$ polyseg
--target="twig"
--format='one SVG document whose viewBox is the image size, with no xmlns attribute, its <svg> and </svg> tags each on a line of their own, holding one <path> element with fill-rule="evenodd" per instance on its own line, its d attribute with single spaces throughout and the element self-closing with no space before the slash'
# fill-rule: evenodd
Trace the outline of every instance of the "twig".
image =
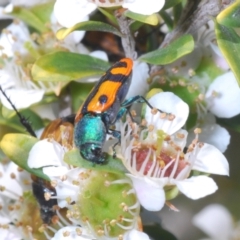
<svg viewBox="0 0 240 240">
<path fill-rule="evenodd" d="M 137 58 L 137 54 L 135 50 L 135 41 L 130 30 L 130 28 L 131 20 L 127 19 L 123 14 L 123 13 L 119 11 L 115 11 L 115 15 L 117 19 L 120 29 L 120 30 L 123 35 L 122 39 L 121 37 L 122 44 L 125 54 L 125 56 L 130 58 L 135 59 Z"/>
</svg>

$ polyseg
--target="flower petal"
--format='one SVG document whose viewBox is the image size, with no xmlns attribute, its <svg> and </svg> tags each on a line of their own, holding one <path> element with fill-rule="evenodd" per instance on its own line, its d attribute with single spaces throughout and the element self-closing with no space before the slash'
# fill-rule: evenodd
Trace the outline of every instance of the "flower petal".
<svg viewBox="0 0 240 240">
<path fill-rule="evenodd" d="M 223 240 L 230 239 L 231 237 L 231 233 L 233 230 L 233 222 L 231 216 L 227 210 L 227 209 L 222 206 L 218 204 L 211 204 L 203 209 L 203 210 L 193 217 L 193 224 L 199 228 L 207 234 L 213 239 Z"/>
<path fill-rule="evenodd" d="M 216 78 L 213 82 L 209 87 L 206 93 L 206 98 L 209 110 L 215 115 L 219 117 L 228 118 L 230 118 L 240 113 L 240 104 L 235 104 L 240 102 L 240 90 L 236 80 L 232 72 L 228 72 Z M 211 95 L 214 94 L 214 97 Z M 217 96 L 215 96 L 216 94 L 217 92 Z"/>
<path fill-rule="evenodd" d="M 185 123 L 188 117 L 189 112 L 189 108 L 187 104 L 174 94 L 170 92 L 162 92 L 155 95 L 149 99 L 149 103 L 154 107 L 164 112 L 173 114 L 175 116 L 174 120 L 161 119 L 160 117 L 160 113 L 159 112 L 154 115 L 151 112 L 151 110 L 148 106 L 146 109 L 145 117 L 147 121 L 149 124 L 153 124 L 156 128 L 161 129 L 165 132 L 171 135 L 172 134 L 179 130 Z"/>
<path fill-rule="evenodd" d="M 181 181 L 177 181 L 173 179 L 172 182 L 176 184 L 179 190 L 180 191 L 185 195 L 190 198 L 194 200 L 204 197 L 215 192 L 218 188 L 216 184 L 213 180 L 212 178 L 205 176 L 199 175 L 201 176 L 192 177 Z"/>
<path fill-rule="evenodd" d="M 52 177 L 62 176 L 66 174 L 69 171 L 67 167 L 63 166 L 56 166 L 58 167 L 52 166 L 54 167 L 43 167 L 43 173 L 47 175 L 51 178 Z"/>
<path fill-rule="evenodd" d="M 129 2 L 122 4 L 123 8 L 127 8 L 131 11 L 137 13 L 145 15 L 151 15 L 151 14 L 159 12 L 161 10 L 165 3 L 165 0 L 147 0 L 149 1 L 141 0 L 137 0 L 133 1 L 127 1 Z"/>
<path fill-rule="evenodd" d="M 26 108 L 30 106 L 35 103 L 37 103 L 42 100 L 44 94 L 44 90 L 34 90 L 16 89 L 9 89 L 5 90 L 6 95 L 10 98 L 12 102 L 18 110 L 19 109 Z M 3 94 L 0 94 L 0 98 L 2 103 L 6 108 L 11 109 L 12 109 L 12 107 L 5 97 L 4 98 Z"/>
<path fill-rule="evenodd" d="M 92 240 L 96 239 L 94 237 L 89 235 L 87 231 L 85 229 L 78 226 L 68 226 L 60 229 L 56 232 L 53 238 L 50 239 L 53 240 Z M 79 230 L 81 230 L 82 234 L 80 236 L 79 234 Z M 70 234 L 66 236 L 66 233 L 68 233 Z M 87 237 L 84 237 L 85 236 Z"/>
<path fill-rule="evenodd" d="M 98 7 L 93 3 L 89 2 L 86 0 L 67 0 L 69 1 L 63 0 L 58 0 L 55 2 L 54 9 L 54 13 L 59 23 L 63 26 L 68 28 L 82 21 L 88 15 L 96 9 Z"/>
<path fill-rule="evenodd" d="M 221 152 L 225 152 L 230 142 L 230 135 L 226 129 L 217 124 L 206 124 L 200 127 L 202 131 L 201 134 L 199 136 L 199 140 L 202 142 L 210 144 L 214 146 L 220 150 Z"/>
<path fill-rule="evenodd" d="M 165 193 L 163 189 L 163 186 L 153 181 L 146 177 L 137 177 L 130 174 L 125 174 L 128 176 L 132 179 L 133 185 L 140 203 L 144 208 L 150 211 L 157 211 L 161 210 L 164 205 L 165 201 Z"/>
<path fill-rule="evenodd" d="M 47 138 L 36 143 L 29 152 L 28 165 L 31 168 L 39 168 L 47 166 L 61 166 L 61 162 L 63 158 L 64 154 L 64 152 L 63 148 L 59 143 L 55 142 L 50 142 Z"/>
<path fill-rule="evenodd" d="M 108 62 L 108 57 L 106 53 L 106 52 L 100 50 L 96 50 L 96 51 L 91 52 L 89 55 L 93 57 L 95 57 L 105 61 Z"/>
<path fill-rule="evenodd" d="M 10 24 L 7 28 L 7 33 L 5 33 L 3 32 L 0 36 L 0 44 L 3 48 L 3 50 L 1 50 L 1 53 L 3 53 L 7 55 L 8 57 L 12 57 L 16 51 L 17 51 L 22 54 L 26 54 L 27 52 L 26 48 L 23 47 L 25 42 L 28 41 L 30 41 L 31 38 L 28 29 L 24 23 L 20 21 L 21 22 Z"/>
<path fill-rule="evenodd" d="M 129 231 L 125 234 L 124 235 L 123 240 L 137 240 L 135 239 L 140 240 L 150 240 L 150 239 L 147 234 L 146 234 L 143 232 L 138 231 L 134 229 L 130 231 Z"/>
<path fill-rule="evenodd" d="M 148 90 L 149 88 L 149 83 L 148 85 L 147 80 L 149 77 L 149 67 L 146 63 L 142 62 L 134 61 L 132 79 L 130 87 L 126 96 L 126 99 L 139 95 L 144 96 Z"/>
<path fill-rule="evenodd" d="M 224 175 L 229 175 L 229 165 L 227 160 L 223 154 L 215 147 L 209 144 L 205 143 L 204 144 L 203 146 L 202 146 L 197 154 L 196 159 L 193 166 L 192 170 L 197 170 L 203 172 L 215 174 Z M 186 154 L 186 157 L 192 157 L 188 154 Z"/>
</svg>

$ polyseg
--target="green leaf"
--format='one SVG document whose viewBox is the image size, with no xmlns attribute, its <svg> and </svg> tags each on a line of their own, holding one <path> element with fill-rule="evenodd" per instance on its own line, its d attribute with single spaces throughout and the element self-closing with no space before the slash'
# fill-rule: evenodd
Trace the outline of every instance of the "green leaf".
<svg viewBox="0 0 240 240">
<path fill-rule="evenodd" d="M 32 12 L 44 23 L 48 23 L 50 22 L 50 18 L 53 11 L 54 3 L 54 1 L 49 1 L 49 2 L 33 6 L 31 9 L 31 13 Z"/>
<path fill-rule="evenodd" d="M 108 11 L 110 9 L 106 8 L 98 8 L 98 10 L 110 20 L 113 24 L 118 25 L 117 19 L 116 18 L 112 13 Z"/>
<path fill-rule="evenodd" d="M 16 164 L 30 173 L 41 178 L 48 180 L 50 180 L 49 177 L 42 172 L 42 169 L 35 169 L 29 168 L 27 162 L 29 153 L 34 144 L 38 142 L 38 139 L 24 134 L 6 134 L 3 138 L 0 144 L 0 146 L 5 155 L 10 159 Z"/>
<path fill-rule="evenodd" d="M 127 171 L 123 164 L 121 160 L 117 158 L 113 158 L 111 155 L 107 155 L 106 160 L 106 164 L 93 164 L 93 163 L 82 158 L 80 154 L 78 149 L 73 149 L 65 154 L 64 159 L 64 160 L 66 163 L 77 167 L 91 169 L 99 171 L 104 171 L 121 174 L 126 173 Z"/>
<path fill-rule="evenodd" d="M 95 31 L 108 32 L 112 33 L 121 37 L 122 35 L 120 31 L 114 27 L 108 24 L 102 22 L 94 21 L 84 21 L 86 22 L 81 22 L 77 24 L 70 28 L 61 28 L 61 29 L 57 31 L 56 36 L 59 40 L 61 40 L 63 39 L 72 32 L 77 30 L 90 31 Z"/>
<path fill-rule="evenodd" d="M 40 32 L 45 32 L 49 31 L 49 29 L 41 19 L 34 13 L 29 9 L 22 7 L 16 7 L 16 6 L 12 9 L 14 10 L 10 13 L 8 14 L 14 17 L 18 18 L 23 21 L 28 25 L 34 28 Z"/>
<path fill-rule="evenodd" d="M 240 27 L 240 20 L 239 22 L 240 16 L 240 1 L 237 1 L 222 11 L 220 13 L 217 17 L 216 19 L 218 23 L 229 27 Z"/>
<path fill-rule="evenodd" d="M 155 25 L 159 24 L 159 19 L 160 21 L 159 15 L 155 13 L 151 15 L 144 15 L 132 12 L 128 10 L 124 12 L 124 14 L 125 16 L 134 20 L 138 20 L 137 21 L 145 23 L 151 25 Z"/>
<path fill-rule="evenodd" d="M 164 10 L 165 10 L 175 6 L 176 5 L 182 2 L 182 0 L 168 0 L 164 2 L 166 3 L 165 4 L 163 8 L 161 9 Z"/>
<path fill-rule="evenodd" d="M 68 88 L 70 91 L 72 106 L 73 112 L 77 112 L 84 101 L 85 101 L 91 90 L 95 84 L 96 83 L 85 83 L 71 82 L 68 86 Z"/>
<path fill-rule="evenodd" d="M 104 61 L 97 58 L 92 57 L 88 55 L 80 54 L 69 52 L 52 52 L 54 53 L 47 54 L 39 58 L 34 64 L 32 68 L 32 76 L 34 80 L 39 81 L 55 81 L 64 82 L 89 77 L 102 75 L 109 67 L 109 63 Z"/>
<path fill-rule="evenodd" d="M 166 24 L 169 30 L 171 31 L 173 28 L 173 21 L 170 15 L 170 14 L 165 11 L 161 11 L 160 14 L 160 15 Z"/>
<path fill-rule="evenodd" d="M 168 64 L 173 62 L 177 60 L 179 58 L 193 51 L 194 47 L 194 41 L 192 36 L 190 35 L 184 35 L 168 45 L 167 47 L 156 50 L 143 55 L 138 60 L 143 61 L 151 64 L 162 65 Z"/>
<path fill-rule="evenodd" d="M 2 113 L 0 116 L 0 125 L 6 126 L 20 132 L 25 133 L 26 133 L 25 127 L 22 125 L 19 119 L 19 118 L 14 110 L 10 110 L 4 107 L 2 107 Z M 44 126 L 43 120 L 34 112 L 30 109 L 24 109 L 18 112 L 27 119 L 28 119 L 31 124 L 33 129 L 35 130 L 40 129 Z"/>
<path fill-rule="evenodd" d="M 218 45 L 222 53 L 230 67 L 234 74 L 238 83 L 239 85 L 240 83 L 240 70 L 239 66 L 240 58 L 240 38 L 233 29 L 217 23 L 216 21 L 215 23 L 215 31 Z"/>
</svg>

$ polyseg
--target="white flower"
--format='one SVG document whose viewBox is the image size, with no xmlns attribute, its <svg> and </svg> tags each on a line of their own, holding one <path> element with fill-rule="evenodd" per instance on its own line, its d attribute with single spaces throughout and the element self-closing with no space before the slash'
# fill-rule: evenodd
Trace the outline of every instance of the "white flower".
<svg viewBox="0 0 240 240">
<path fill-rule="evenodd" d="M 201 133 L 199 136 L 199 141 L 210 144 L 214 146 L 220 150 L 221 152 L 225 152 L 230 142 L 230 135 L 226 129 L 217 124 L 216 125 L 216 120 L 215 116 L 210 113 L 208 113 L 205 117 L 203 123 L 198 125 L 201 129 Z M 188 145 L 195 138 L 194 129 L 189 130 L 188 141 Z"/>
<path fill-rule="evenodd" d="M 234 75 L 232 72 L 228 72 L 221 75 L 214 80 L 210 85 L 206 93 L 206 100 L 208 105 L 208 109 L 215 115 L 218 117 L 226 118 L 230 118 L 240 113 L 240 105 L 238 104 L 240 101 L 240 90 Z"/>
<path fill-rule="evenodd" d="M 228 175 L 229 171 L 227 161 L 220 151 L 213 146 L 205 143 L 198 142 L 198 129 L 196 132 L 196 137 L 190 145 L 186 154 L 183 151 L 186 145 L 187 131 L 180 129 L 184 124 L 188 116 L 188 105 L 172 93 L 165 92 L 157 94 L 150 99 L 149 103 L 154 107 L 170 114 L 165 114 L 154 111 L 147 107 L 145 116 L 147 124 L 146 129 L 142 130 L 138 125 L 125 123 L 124 127 L 121 130 L 121 139 L 122 161 L 131 174 L 127 174 L 132 180 L 135 189 L 140 202 L 147 210 L 156 211 L 160 210 L 163 206 L 166 199 L 164 187 L 172 188 L 175 187 L 189 198 L 196 199 L 206 196 L 216 191 L 217 187 L 214 181 L 210 177 L 202 175 L 189 177 L 191 170 L 196 170 L 202 172 L 224 175 Z"/>
<path fill-rule="evenodd" d="M 87 230 L 81 227 L 71 226 L 66 226 L 57 231 L 54 236 L 51 240 L 95 240 L 95 238 L 88 233 Z"/>
<path fill-rule="evenodd" d="M 18 170 L 18 166 L 15 163 L 11 162 L 5 165 L 1 164 L 0 165 L 0 179 L 1 185 L 0 183 L 1 188 L 0 195 L 7 197 L 11 199 L 18 200 L 23 194 L 23 192 L 31 189 L 31 181 L 30 174 L 25 171 L 22 171 Z"/>
<path fill-rule="evenodd" d="M 240 236 L 240 225 L 239 223 L 235 224 L 230 214 L 226 208 L 221 205 L 217 204 L 212 204 L 202 209 L 198 214 L 194 216 L 193 220 L 193 224 L 199 228 L 208 235 L 211 239 L 212 240 L 231 240 L 238 239 Z"/>
<path fill-rule="evenodd" d="M 11 100 L 17 109 L 27 108 L 27 107 L 42 100 L 45 91 L 31 80 L 29 75 L 26 70 L 25 71 L 21 65 L 22 61 L 27 52 L 24 46 L 25 42 L 28 41 L 32 42 L 27 27 L 21 22 L 13 23 L 7 27 L 5 31 L 1 35 L 0 40 L 0 44 L 2 48 L 3 60 L 3 67 L 0 71 L 0 84 L 2 88 L 6 94 Z M 1 92 L 0 97 L 1 101 L 4 106 L 12 110 L 12 107 L 3 94 Z M 22 58 L 19 57 L 19 53 L 20 54 Z M 5 57 L 6 54 L 9 58 Z"/>
<path fill-rule="evenodd" d="M 98 1 L 78 0 L 67 0 L 69 1 L 61 0 L 57 0 L 54 7 L 54 12 L 56 17 L 61 25 L 67 27 L 71 27 L 79 22 L 86 21 L 89 14 L 93 12 L 98 7 L 105 7 L 122 6 L 123 8 L 127 8 L 133 12 L 145 15 L 150 15 L 159 11 L 164 5 L 165 1 L 163 0 L 155 1 L 157 0 L 152 0 L 147 2 L 143 0 L 134 0 L 128 1 L 130 0 L 118 1 L 120 0 L 112 1 L 106 1 L 103 3 L 102 1 Z"/>
<path fill-rule="evenodd" d="M 30 35 L 30 34 L 26 25 L 22 22 L 13 22 L 1 33 L 0 38 L 1 54 L 5 54 L 9 57 L 13 57 L 16 51 L 17 52 L 22 54 L 26 54 L 27 50 L 23 47 L 25 43 L 25 42 L 30 41 L 34 44 L 31 40 Z"/>
</svg>

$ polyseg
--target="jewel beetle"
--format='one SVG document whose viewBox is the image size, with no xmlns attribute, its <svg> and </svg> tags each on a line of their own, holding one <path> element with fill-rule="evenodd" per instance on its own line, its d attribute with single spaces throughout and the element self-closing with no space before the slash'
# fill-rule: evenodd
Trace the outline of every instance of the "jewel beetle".
<svg viewBox="0 0 240 240">
<path fill-rule="evenodd" d="M 105 163 L 105 154 L 102 150 L 106 139 L 106 135 L 109 134 L 118 139 L 118 142 L 113 147 L 113 154 L 116 156 L 115 147 L 120 141 L 120 133 L 110 127 L 127 112 L 134 102 L 145 102 L 149 107 L 153 108 L 143 96 L 136 96 L 126 100 L 125 99 L 131 83 L 133 62 L 130 58 L 123 58 L 107 70 L 94 87 L 80 108 L 75 118 L 74 135 L 74 141 L 75 145 L 79 150 L 82 157 L 86 160 L 96 163 Z"/>
</svg>

